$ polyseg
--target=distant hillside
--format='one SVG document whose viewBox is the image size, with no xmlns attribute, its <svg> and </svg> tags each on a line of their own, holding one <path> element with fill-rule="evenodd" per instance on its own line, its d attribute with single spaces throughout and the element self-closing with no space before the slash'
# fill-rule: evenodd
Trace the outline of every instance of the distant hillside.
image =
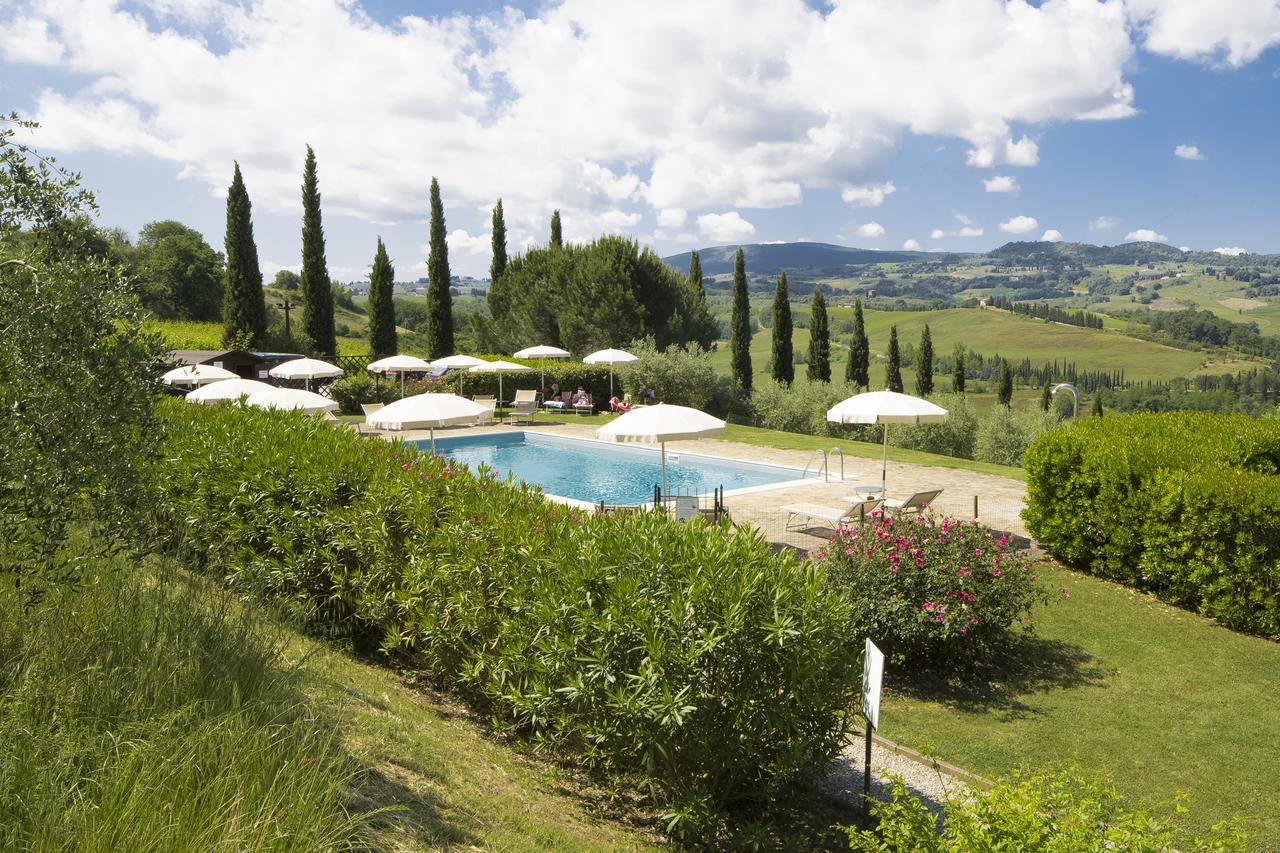
<svg viewBox="0 0 1280 853">
<path fill-rule="evenodd" d="M 902 251 L 881 251 L 810 242 L 744 244 L 745 264 L 750 274 L 775 274 L 781 270 L 824 270 L 837 275 L 845 266 L 878 263 L 899 263 L 920 260 L 938 260 L 948 256 L 937 253 Z M 704 275 L 711 276 L 732 272 L 737 245 L 729 245 L 698 249 Z M 663 259 L 667 264 L 681 272 L 687 272 L 691 252 L 684 252 Z"/>
<path fill-rule="evenodd" d="M 1125 243 L 1114 246 L 1099 246 L 1081 243 L 1030 241 L 1009 242 L 989 252 L 990 257 L 1013 260 L 1038 261 L 1042 262 L 1053 259 L 1072 262 L 1084 266 L 1115 264 L 1130 264 L 1189 260 L 1199 253 L 1185 252 L 1175 247 L 1163 243 L 1143 241 Z"/>
</svg>

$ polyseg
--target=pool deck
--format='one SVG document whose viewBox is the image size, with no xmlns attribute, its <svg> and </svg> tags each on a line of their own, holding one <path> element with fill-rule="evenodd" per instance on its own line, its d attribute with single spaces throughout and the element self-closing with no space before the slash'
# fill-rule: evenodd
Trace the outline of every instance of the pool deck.
<svg viewBox="0 0 1280 853">
<path fill-rule="evenodd" d="M 975 496 L 980 520 L 986 525 L 1023 536 L 1027 535 L 1019 514 L 1025 504 L 1026 484 L 1006 477 L 963 470 L 889 461 L 887 477 L 890 498 L 904 499 L 916 492 L 942 488 L 943 492 L 933 506 L 936 511 L 960 518 L 973 518 Z M 841 481 L 838 464 L 829 482 L 813 475 L 801 485 L 763 487 L 744 494 L 729 494 L 725 500 L 727 511 L 737 524 L 750 523 L 762 531 L 768 540 L 807 550 L 822 545 L 823 539 L 785 529 L 788 514 L 780 508 L 789 504 L 805 503 L 839 506 L 855 485 L 880 483 L 880 460 L 851 456 L 846 459 L 844 477 Z M 803 470 L 813 451 L 788 450 L 714 439 L 668 442 L 667 452 L 693 453 L 734 460 L 778 465 Z M 598 424 L 536 423 L 517 427 L 503 425 L 435 430 L 437 438 L 531 431 L 577 438 L 594 439 Z M 431 437 L 427 429 L 382 433 L 384 438 L 425 439 Z"/>
</svg>

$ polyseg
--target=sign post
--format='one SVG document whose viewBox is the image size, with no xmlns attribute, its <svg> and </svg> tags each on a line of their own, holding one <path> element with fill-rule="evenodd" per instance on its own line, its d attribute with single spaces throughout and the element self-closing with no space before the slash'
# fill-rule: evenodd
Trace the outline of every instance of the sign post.
<svg viewBox="0 0 1280 853">
<path fill-rule="evenodd" d="M 865 736 L 864 779 L 864 820 L 869 826 L 872 797 L 871 786 L 871 759 L 873 730 L 878 730 L 880 698 L 884 667 L 884 655 L 868 637 L 865 646 L 861 701 L 861 712 L 866 721 Z"/>
</svg>

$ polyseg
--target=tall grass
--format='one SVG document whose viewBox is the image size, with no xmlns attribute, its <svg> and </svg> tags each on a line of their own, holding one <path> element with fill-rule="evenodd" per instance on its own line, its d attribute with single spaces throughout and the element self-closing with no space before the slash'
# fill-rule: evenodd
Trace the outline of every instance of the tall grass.
<svg viewBox="0 0 1280 853">
<path fill-rule="evenodd" d="M 0 579 L 0 849 L 158 850 L 335 849 L 355 844 L 362 820 L 345 811 L 353 769 L 333 740 L 333 727 L 311 715 L 301 701 L 299 671 L 282 664 L 282 637 L 223 592 L 188 582 L 167 566 L 139 568 L 99 561 L 79 589 L 57 589 L 26 610 L 8 577 Z"/>
</svg>

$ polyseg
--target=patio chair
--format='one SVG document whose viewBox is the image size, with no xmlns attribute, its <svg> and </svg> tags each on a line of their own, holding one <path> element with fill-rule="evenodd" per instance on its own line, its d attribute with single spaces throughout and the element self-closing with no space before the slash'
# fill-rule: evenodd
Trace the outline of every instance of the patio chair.
<svg viewBox="0 0 1280 853">
<path fill-rule="evenodd" d="M 587 394 L 587 400 L 585 403 L 577 404 L 572 407 L 577 414 L 590 415 L 594 413 L 593 395 Z"/>
<path fill-rule="evenodd" d="M 480 399 L 478 398 L 474 401 L 485 407 L 485 411 L 477 416 L 477 425 L 486 425 L 494 423 L 497 402 L 495 398 L 491 396 L 486 399 Z"/>
<path fill-rule="evenodd" d="M 885 500 L 884 506 L 886 510 L 895 517 L 907 514 L 918 514 L 924 512 L 935 500 L 944 489 L 937 489 L 915 493 L 904 501 Z"/>
<path fill-rule="evenodd" d="M 507 417 L 510 424 L 518 421 L 530 424 L 532 416 L 537 412 L 537 392 L 533 390 L 517 390 L 510 410 Z"/>
<path fill-rule="evenodd" d="M 779 509 L 788 513 L 788 517 L 784 530 L 791 532 L 807 532 L 815 526 L 808 523 L 816 520 L 825 522 L 831 527 L 837 529 L 851 525 L 864 523 L 885 502 L 880 498 L 868 498 L 854 501 L 842 507 L 833 507 L 808 503 L 784 506 Z"/>
<path fill-rule="evenodd" d="M 385 404 L 381 403 L 368 403 L 366 404 L 361 404 L 362 411 L 366 418 L 383 408 Z"/>
<path fill-rule="evenodd" d="M 359 422 L 347 421 L 339 418 L 331 411 L 324 411 L 321 416 L 324 421 L 353 430 L 359 434 L 366 434 L 363 426 Z"/>
</svg>

